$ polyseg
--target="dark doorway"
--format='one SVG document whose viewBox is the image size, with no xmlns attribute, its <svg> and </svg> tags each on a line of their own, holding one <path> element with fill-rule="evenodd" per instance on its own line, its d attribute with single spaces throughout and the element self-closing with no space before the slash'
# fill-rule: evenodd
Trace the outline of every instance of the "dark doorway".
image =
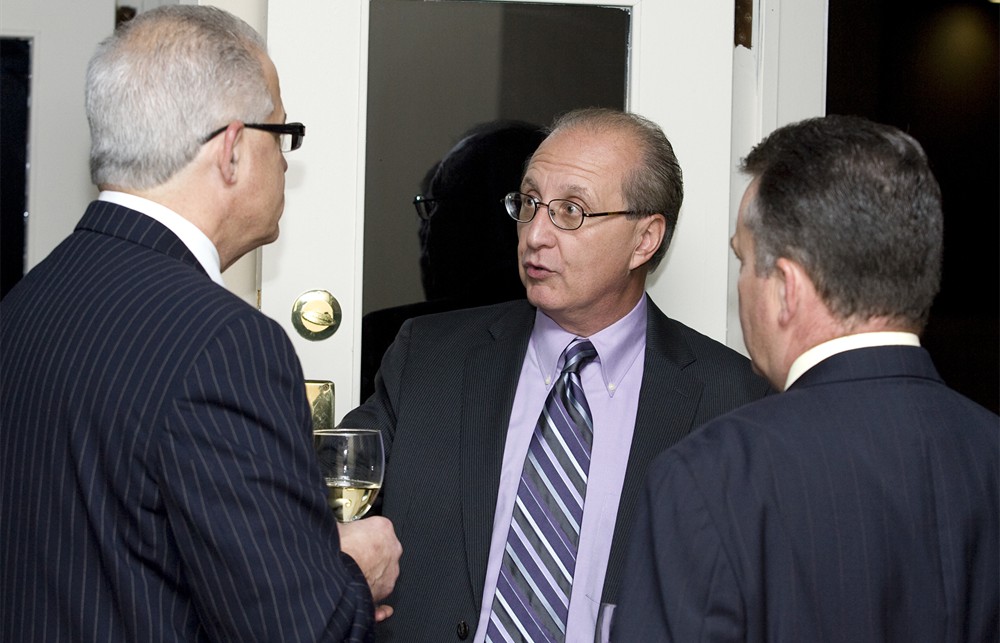
<svg viewBox="0 0 1000 643">
<path fill-rule="evenodd" d="M 23 275 L 25 251 L 25 214 L 27 210 L 27 139 L 29 112 L 31 53 L 31 40 L 18 38 L 0 38 L 0 53 L 2 57 L 0 64 L 0 181 L 0 270 L 0 297 L 6 294 Z"/>
<path fill-rule="evenodd" d="M 1000 238 L 1000 100 L 1000 43 L 998 39 L 998 7 L 983 0 L 927 0 L 919 2 L 852 0 L 830 0 L 829 15 L 827 113 L 857 114 L 900 127 L 923 144 L 942 189 L 945 217 L 945 244 L 942 286 L 922 340 L 947 384 L 995 412 L 1000 408 Z"/>
</svg>

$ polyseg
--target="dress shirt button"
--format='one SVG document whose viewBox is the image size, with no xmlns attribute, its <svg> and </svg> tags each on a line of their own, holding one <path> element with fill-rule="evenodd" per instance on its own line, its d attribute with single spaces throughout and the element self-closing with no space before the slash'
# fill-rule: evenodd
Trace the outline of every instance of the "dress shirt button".
<svg viewBox="0 0 1000 643">
<path fill-rule="evenodd" d="M 464 640 L 468 638 L 469 632 L 469 627 L 466 621 L 462 620 L 458 622 L 456 630 L 457 635 L 460 640 Z"/>
</svg>

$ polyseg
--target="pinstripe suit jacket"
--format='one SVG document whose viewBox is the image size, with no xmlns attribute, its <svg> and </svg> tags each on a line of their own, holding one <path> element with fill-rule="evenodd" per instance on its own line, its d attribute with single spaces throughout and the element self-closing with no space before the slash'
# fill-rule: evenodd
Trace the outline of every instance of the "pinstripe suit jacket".
<svg viewBox="0 0 1000 643">
<path fill-rule="evenodd" d="M 998 447 L 1000 418 L 944 386 L 923 348 L 896 346 L 854 350 L 833 356 L 807 371 L 789 390 L 714 420 L 652 463 L 627 561 L 628 581 L 614 619 L 613 641 L 742 641 L 945 642 L 997 640 L 1000 571 L 998 524 Z"/>
<path fill-rule="evenodd" d="M 516 388 L 535 317 L 535 309 L 523 300 L 496 305 L 416 318 L 405 323 L 382 363 L 373 397 L 342 420 L 344 425 L 375 426 L 383 431 L 388 452 L 383 514 L 392 519 L 403 547 L 400 577 L 389 600 L 396 613 L 375 628 L 379 640 L 413 643 L 461 640 L 475 631 L 481 605 L 504 446 Z M 750 371 L 748 359 L 667 317 L 650 300 L 648 308 L 647 343 L 639 406 L 602 600 L 613 604 L 622 583 L 621 567 L 632 514 L 645 469 L 652 457 L 710 418 L 764 395 L 768 385 Z"/>
<path fill-rule="evenodd" d="M 324 501 L 321 478 L 310 443 L 310 421 L 300 365 L 281 327 L 211 281 L 179 238 L 154 220 L 118 205 L 95 201 L 72 234 L 10 292 L 0 306 L 0 358 L 2 365 L 0 452 L 0 640 L 9 641 L 247 641 L 366 640 L 372 617 L 371 595 L 357 565 L 339 550 L 337 527 Z"/>
</svg>

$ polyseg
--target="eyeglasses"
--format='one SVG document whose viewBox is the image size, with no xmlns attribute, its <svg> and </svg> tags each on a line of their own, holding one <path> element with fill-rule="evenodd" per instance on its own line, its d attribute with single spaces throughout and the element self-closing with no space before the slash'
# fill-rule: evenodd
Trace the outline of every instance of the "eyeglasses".
<svg viewBox="0 0 1000 643">
<path fill-rule="evenodd" d="M 293 151 L 301 147 L 303 139 L 305 135 L 305 127 L 303 123 L 283 123 L 279 124 L 271 123 L 260 124 L 254 123 L 244 123 L 244 127 L 278 134 L 279 145 L 281 153 Z M 227 129 L 228 125 L 215 130 L 202 140 L 203 145 Z"/>
<path fill-rule="evenodd" d="M 638 214 L 634 211 L 617 211 L 597 213 L 588 213 L 584 211 L 582 206 L 570 200 L 562 199 L 554 199 L 547 203 L 542 202 L 537 198 L 517 192 L 506 194 L 503 200 L 503 204 L 511 218 L 521 223 L 526 223 L 532 221 L 540 207 L 544 206 L 548 209 L 549 218 L 556 227 L 565 230 L 575 230 L 581 227 L 585 218 L 621 215 Z"/>
<path fill-rule="evenodd" d="M 438 199 L 428 198 L 421 195 L 416 195 L 412 202 L 420 219 L 427 221 L 433 216 L 437 208 Z"/>
</svg>

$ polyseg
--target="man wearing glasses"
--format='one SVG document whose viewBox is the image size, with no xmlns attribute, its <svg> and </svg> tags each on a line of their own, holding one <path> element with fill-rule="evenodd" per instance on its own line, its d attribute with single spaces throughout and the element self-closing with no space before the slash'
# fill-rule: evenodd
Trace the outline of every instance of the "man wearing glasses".
<svg viewBox="0 0 1000 643">
<path fill-rule="evenodd" d="M 276 239 L 284 201 L 285 153 L 298 148 L 306 131 L 301 123 L 287 123 L 275 69 L 259 36 L 246 24 L 221 10 L 205 6 L 171 5 L 140 14 L 101 45 L 88 68 L 86 104 L 92 139 L 91 176 L 101 190 L 73 233 L 7 295 L 0 312 L 0 570 L 0 641 L 363 641 L 371 632 L 374 603 L 389 593 L 398 572 L 399 544 L 387 519 L 363 520 L 338 530 L 311 445 L 311 421 L 300 365 L 283 329 L 224 288 L 220 273 L 248 251 Z"/>
<path fill-rule="evenodd" d="M 669 143 L 658 126 L 636 115 L 595 108 L 563 116 L 530 159 L 518 190 L 507 195 L 504 204 L 518 230 L 518 265 L 528 300 L 418 318 L 406 323 L 383 360 L 373 396 L 344 419 L 344 425 L 377 427 L 383 430 L 387 451 L 383 514 L 393 520 L 404 548 L 400 580 L 391 599 L 396 615 L 376 628 L 380 641 L 591 641 L 601 637 L 623 581 L 621 569 L 635 501 L 648 461 L 704 421 L 764 395 L 767 387 L 739 354 L 665 316 L 645 294 L 645 278 L 665 254 L 682 200 L 681 171 Z"/>
</svg>

